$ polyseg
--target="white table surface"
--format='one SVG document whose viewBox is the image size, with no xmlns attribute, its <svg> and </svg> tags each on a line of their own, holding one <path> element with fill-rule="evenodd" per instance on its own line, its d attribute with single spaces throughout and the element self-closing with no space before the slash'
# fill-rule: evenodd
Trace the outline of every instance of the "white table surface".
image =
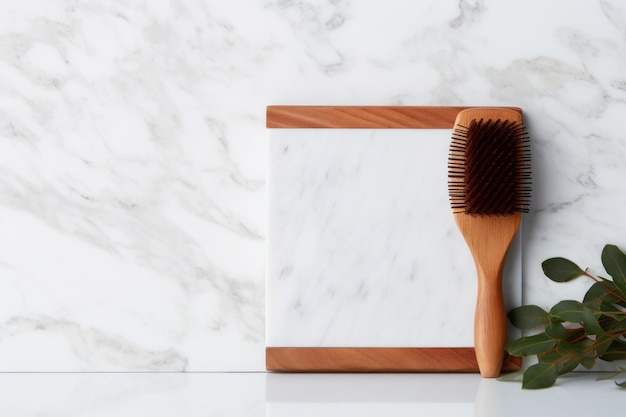
<svg viewBox="0 0 626 417">
<path fill-rule="evenodd" d="M 619 388 L 611 381 L 595 381 L 599 373 L 578 373 L 564 376 L 550 389 L 532 391 L 522 390 L 519 383 L 484 379 L 475 374 L 273 374 L 260 372 L 255 373 L 0 373 L 0 409 L 5 416 L 61 416 L 65 417 L 90 416 L 252 416 L 361 416 L 423 416 L 486 417 L 569 415 L 594 415 L 600 407 L 605 415 L 622 415 L 626 390 Z"/>
</svg>

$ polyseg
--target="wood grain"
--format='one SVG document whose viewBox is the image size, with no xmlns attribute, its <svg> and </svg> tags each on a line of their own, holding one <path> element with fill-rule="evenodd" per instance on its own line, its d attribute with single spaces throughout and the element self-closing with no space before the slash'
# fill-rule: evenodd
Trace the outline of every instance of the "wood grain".
<svg viewBox="0 0 626 417">
<path fill-rule="evenodd" d="M 394 128 L 437 129 L 452 129 L 457 113 L 469 107 L 427 106 L 267 106 L 266 124 L 267 128 Z M 521 113 L 521 109 L 514 107 L 504 107 L 504 108 L 517 111 Z"/>
<path fill-rule="evenodd" d="M 301 347 L 267 347 L 266 352 L 266 367 L 268 371 L 287 372 L 478 372 L 478 366 L 473 348 L 338 348 L 322 347 L 317 348 Z M 521 358 L 513 357 L 506 355 L 503 362 L 502 372 L 511 372 L 521 369 Z"/>
<path fill-rule="evenodd" d="M 460 212 L 454 214 L 455 221 L 471 252 L 476 266 L 478 286 L 474 325 L 474 342 L 481 376 L 493 378 L 499 375 L 506 343 L 507 331 L 507 321 L 502 288 L 502 275 L 507 252 L 519 228 L 521 221 L 521 213 L 517 212 L 510 215 L 474 215 Z M 523 119 L 520 113 L 496 108 L 497 109 L 471 109 L 459 113 L 455 123 L 461 126 L 469 126 L 472 120 L 509 120 L 521 124 Z M 491 178 L 481 179 L 480 185 L 485 184 L 481 181 L 489 182 Z"/>
<path fill-rule="evenodd" d="M 476 265 L 478 288 L 474 324 L 474 340 L 480 371 L 483 376 L 493 378 L 499 375 L 502 357 L 505 350 L 507 330 L 507 321 L 502 289 L 502 274 L 507 251 L 519 227 L 521 219 L 521 213 L 516 213 L 510 216 L 473 216 L 462 213 L 454 214 L 455 220 L 469 247 Z"/>
<path fill-rule="evenodd" d="M 450 348 L 446 347 L 428 348 L 363 348 L 345 347 L 341 348 L 319 347 L 266 347 L 266 367 L 268 371 L 287 372 L 479 372 L 474 348 Z M 266 124 L 267 128 L 362 128 L 453 129 L 458 112 L 475 107 L 415 106 L 268 106 Z M 519 370 L 521 366 L 521 359 L 505 355 L 501 372 L 509 372 Z M 514 110 L 521 115 L 522 109 L 515 107 L 502 107 L 498 109 Z"/>
</svg>

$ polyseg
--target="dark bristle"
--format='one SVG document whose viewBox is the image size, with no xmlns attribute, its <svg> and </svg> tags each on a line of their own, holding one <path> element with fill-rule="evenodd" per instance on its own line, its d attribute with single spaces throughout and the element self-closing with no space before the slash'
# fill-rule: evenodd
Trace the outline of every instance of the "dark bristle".
<svg viewBox="0 0 626 417">
<path fill-rule="evenodd" d="M 486 120 L 471 120 L 470 126 L 457 126 L 453 132 L 448 165 L 449 178 L 448 187 L 453 212 L 474 215 L 510 215 L 516 212 L 528 212 L 530 200 L 530 154 L 529 139 L 523 125 L 514 121 Z"/>
</svg>

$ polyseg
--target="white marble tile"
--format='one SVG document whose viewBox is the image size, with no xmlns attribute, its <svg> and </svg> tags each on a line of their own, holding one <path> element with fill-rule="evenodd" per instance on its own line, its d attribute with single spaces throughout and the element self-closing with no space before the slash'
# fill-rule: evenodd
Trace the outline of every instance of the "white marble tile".
<svg viewBox="0 0 626 417">
<path fill-rule="evenodd" d="M 524 225 L 524 291 L 526 301 L 547 306 L 562 298 L 578 297 L 586 283 L 550 284 L 541 274 L 540 263 L 549 256 L 565 256 L 598 270 L 600 248 L 608 241 L 626 248 L 626 224 L 621 213 L 626 201 L 622 163 L 626 150 L 622 122 L 626 100 L 626 7 L 616 0 L 573 0 L 564 5 L 545 1 L 482 0 L 457 2 L 390 0 L 385 2 L 244 0 L 107 1 L 29 0 L 0 4 L 0 368 L 13 370 L 212 369 L 263 369 L 265 199 L 264 106 L 271 104 L 419 105 L 515 105 L 523 107 L 532 137 L 535 179 L 533 207 Z"/>
<path fill-rule="evenodd" d="M 452 129 L 270 129 L 268 141 L 268 218 L 266 300 L 266 342 L 268 346 L 447 347 L 473 346 L 473 313 L 476 300 L 476 274 L 471 255 L 455 223 L 449 203 L 447 161 Z M 521 268 L 519 244 L 510 252 L 510 266 L 503 281 L 509 307 L 521 305 Z"/>
<path fill-rule="evenodd" d="M 263 322 L 263 158 L 254 158 L 254 149 L 263 150 L 263 139 L 249 140 L 251 127 L 262 124 L 263 113 L 254 114 L 252 101 L 243 106 L 231 84 L 245 82 L 249 74 L 245 44 L 224 15 L 236 10 L 219 11 L 218 2 L 152 2 L 148 7 L 136 3 L 99 1 L 87 3 L 33 1 L 3 6 L 0 57 L 0 123 L 3 137 L 0 143 L 1 200 L 0 213 L 0 370 L 246 370 L 262 368 Z M 246 19 L 245 14 L 234 13 L 237 19 Z"/>
</svg>

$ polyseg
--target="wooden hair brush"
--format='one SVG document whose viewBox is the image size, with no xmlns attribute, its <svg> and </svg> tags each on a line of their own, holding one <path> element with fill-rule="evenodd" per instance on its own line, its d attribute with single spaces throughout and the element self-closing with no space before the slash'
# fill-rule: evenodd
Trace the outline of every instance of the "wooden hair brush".
<svg viewBox="0 0 626 417">
<path fill-rule="evenodd" d="M 522 116 L 520 111 L 497 108 L 473 108 L 459 112 L 455 122 L 448 163 L 449 175 L 448 185 L 451 204 L 456 223 L 470 249 L 476 266 L 478 286 L 474 325 L 474 345 L 480 372 L 483 377 L 497 377 L 500 373 L 505 351 L 507 322 L 502 290 L 502 274 L 507 251 L 521 223 L 521 213 L 527 212 L 530 199 L 530 156 L 528 140 L 522 122 Z"/>
</svg>

